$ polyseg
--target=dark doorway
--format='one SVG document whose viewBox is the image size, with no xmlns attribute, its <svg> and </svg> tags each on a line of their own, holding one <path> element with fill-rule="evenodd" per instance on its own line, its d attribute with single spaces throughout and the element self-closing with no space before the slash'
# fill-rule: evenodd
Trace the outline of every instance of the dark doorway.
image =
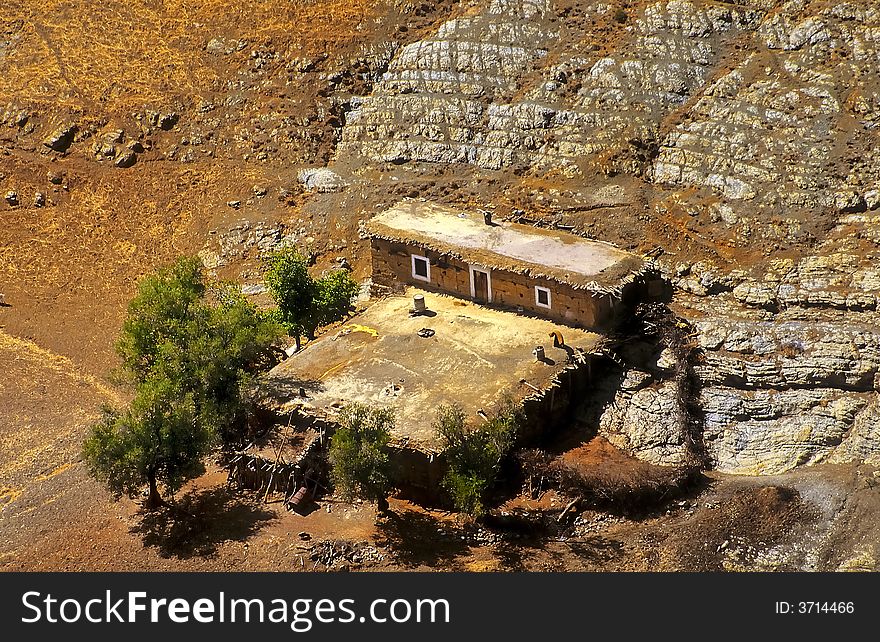
<svg viewBox="0 0 880 642">
<path fill-rule="evenodd" d="M 488 272 L 475 269 L 472 270 L 472 275 L 474 290 L 474 300 L 478 302 L 489 302 L 489 277 Z"/>
</svg>

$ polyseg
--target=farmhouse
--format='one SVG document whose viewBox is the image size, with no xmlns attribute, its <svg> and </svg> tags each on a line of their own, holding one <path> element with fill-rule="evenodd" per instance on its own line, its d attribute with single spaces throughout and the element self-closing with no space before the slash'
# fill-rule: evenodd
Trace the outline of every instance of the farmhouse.
<svg viewBox="0 0 880 642">
<path fill-rule="evenodd" d="M 362 225 L 361 235 L 370 240 L 373 280 L 381 285 L 407 284 L 468 299 L 478 303 L 522 311 L 578 327 L 607 329 L 620 319 L 645 284 L 646 264 L 642 258 L 603 242 L 585 239 L 564 231 L 543 229 L 515 223 L 493 221 L 490 214 L 461 211 L 417 200 L 405 200 Z"/>
<path fill-rule="evenodd" d="M 360 233 L 370 241 L 373 282 L 394 292 L 373 301 L 340 328 L 320 336 L 273 369 L 263 387 L 263 406 L 274 411 L 281 429 L 309 430 L 323 438 L 334 430 L 337 413 L 345 404 L 360 403 L 394 409 L 393 449 L 404 494 L 429 501 L 436 499 L 445 464 L 433 426 L 439 405 L 460 404 L 474 426 L 485 420 L 505 397 L 520 405 L 526 418 L 519 436 L 522 444 L 539 438 L 559 424 L 582 399 L 605 362 L 605 334 L 650 287 L 652 273 L 642 258 L 608 245 L 556 230 L 545 230 L 414 200 L 406 200 L 366 222 Z M 238 476 L 247 482 L 251 469 L 275 470 L 271 460 L 264 462 L 252 454 Z M 299 484 L 306 474 L 306 464 L 286 475 Z"/>
</svg>

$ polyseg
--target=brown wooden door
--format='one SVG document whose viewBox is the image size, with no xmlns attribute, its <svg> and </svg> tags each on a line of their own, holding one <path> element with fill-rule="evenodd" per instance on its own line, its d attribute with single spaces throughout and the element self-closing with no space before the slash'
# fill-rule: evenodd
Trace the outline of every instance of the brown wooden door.
<svg viewBox="0 0 880 642">
<path fill-rule="evenodd" d="M 489 290 L 488 273 L 474 269 L 473 273 L 475 300 L 481 302 L 488 302 L 489 298 Z"/>
</svg>

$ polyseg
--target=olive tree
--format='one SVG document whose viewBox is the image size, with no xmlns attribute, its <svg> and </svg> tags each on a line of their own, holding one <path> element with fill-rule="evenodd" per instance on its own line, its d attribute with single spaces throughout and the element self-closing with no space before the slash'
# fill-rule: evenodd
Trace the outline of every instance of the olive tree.
<svg viewBox="0 0 880 642">
<path fill-rule="evenodd" d="M 250 408 L 247 392 L 256 371 L 277 361 L 276 344 L 282 329 L 228 287 L 209 289 L 197 259 L 185 258 L 143 279 L 128 309 L 117 347 L 126 381 L 134 390 L 134 399 L 126 409 L 105 409 L 101 419 L 93 426 L 83 445 L 84 460 L 93 476 L 107 484 L 113 494 L 134 496 L 142 486 L 149 486 L 148 508 L 162 503 L 158 488 L 159 481 L 172 493 L 202 471 L 202 459 L 218 442 L 230 448 L 244 436 Z"/>
</svg>

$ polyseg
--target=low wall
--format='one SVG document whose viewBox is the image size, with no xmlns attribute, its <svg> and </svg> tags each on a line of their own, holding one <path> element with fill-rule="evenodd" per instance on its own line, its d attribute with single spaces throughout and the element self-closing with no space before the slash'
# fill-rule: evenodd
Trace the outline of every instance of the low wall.
<svg viewBox="0 0 880 642">
<path fill-rule="evenodd" d="M 525 420 L 516 443 L 517 447 L 533 446 L 553 436 L 555 432 L 570 421 L 572 414 L 585 399 L 596 376 L 601 376 L 608 358 L 599 354 L 578 353 L 567 367 L 559 372 L 547 388 L 524 397 L 521 402 Z M 442 453 L 434 453 L 410 447 L 394 446 L 392 451 L 397 481 L 400 487 L 400 496 L 427 505 L 442 505 L 446 498 L 441 485 L 446 469 L 446 464 Z"/>
</svg>

